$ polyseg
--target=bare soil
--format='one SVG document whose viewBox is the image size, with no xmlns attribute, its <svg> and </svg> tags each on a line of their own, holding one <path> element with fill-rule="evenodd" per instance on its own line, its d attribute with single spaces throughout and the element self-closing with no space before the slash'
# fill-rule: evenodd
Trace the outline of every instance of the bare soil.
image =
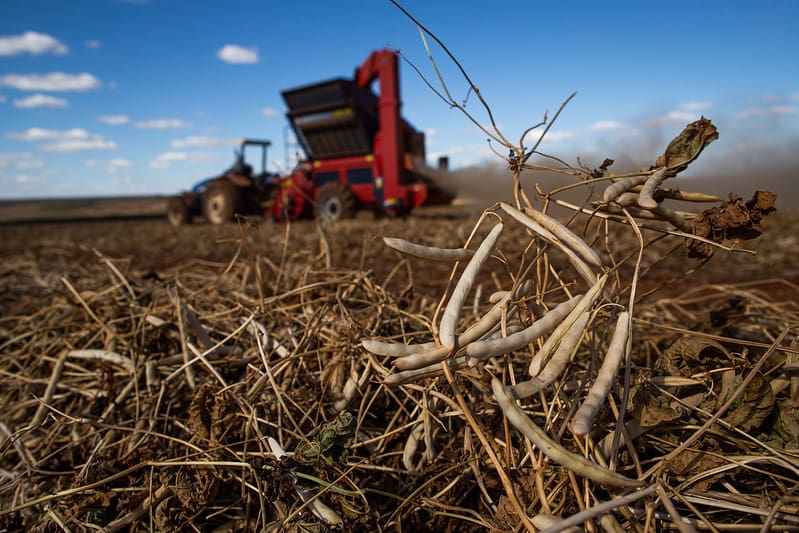
<svg viewBox="0 0 799 533">
<path fill-rule="evenodd" d="M 144 196 L 140 197 L 118 197 L 104 198 L 100 197 L 82 198 L 11 200 L 0 200 L 0 224 L 50 221 L 54 222 L 86 220 L 97 220 L 154 217 L 162 217 L 165 212 L 167 198 L 160 196 Z"/>
</svg>

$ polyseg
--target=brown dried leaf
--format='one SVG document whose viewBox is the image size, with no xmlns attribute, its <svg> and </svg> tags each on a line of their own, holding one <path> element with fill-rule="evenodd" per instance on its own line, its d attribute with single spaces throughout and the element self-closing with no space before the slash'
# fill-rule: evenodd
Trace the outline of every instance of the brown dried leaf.
<svg viewBox="0 0 799 533">
<path fill-rule="evenodd" d="M 689 376 L 701 372 L 717 368 L 728 364 L 730 359 L 729 352 L 719 343 L 710 339 L 700 338 L 688 335 L 682 335 L 665 350 L 657 365 L 658 369 L 671 375 L 680 376 Z"/>
<path fill-rule="evenodd" d="M 236 413 L 236 405 L 234 400 L 226 390 L 214 394 L 211 384 L 205 383 L 198 387 L 189 407 L 189 416 L 187 424 L 192 431 L 195 438 L 211 440 L 213 442 L 222 442 L 228 434 L 235 427 L 230 422 Z"/>
<path fill-rule="evenodd" d="M 722 465 L 726 462 L 723 458 L 716 454 L 711 454 L 704 450 L 697 450 L 687 449 L 670 461 L 669 465 L 671 471 L 679 475 L 689 477 L 706 472 Z M 707 490 L 713 482 L 721 478 L 724 474 L 723 473 L 703 478 L 696 483 L 693 488 L 698 491 Z"/>
<path fill-rule="evenodd" d="M 730 410 L 722 419 L 729 424 L 743 431 L 748 431 L 754 428 L 758 428 L 769 416 L 775 403 L 775 396 L 769 383 L 759 372 L 753 378 L 746 388 L 743 394 L 738 399 Z M 745 376 L 741 374 L 736 374 L 734 370 L 730 370 L 723 373 L 721 391 L 718 395 L 714 407 L 719 408 L 736 391 Z"/>
<path fill-rule="evenodd" d="M 672 399 L 646 385 L 635 388 L 631 396 L 631 416 L 636 420 L 642 428 L 650 428 L 658 425 L 664 422 L 670 422 L 677 419 L 682 415 L 682 411 L 678 408 L 672 405 L 673 401 Z"/>
<path fill-rule="evenodd" d="M 727 239 L 741 240 L 750 240 L 762 235 L 761 221 L 763 217 L 776 210 L 774 206 L 776 195 L 767 191 L 756 191 L 751 199 L 746 202 L 731 193 L 729 201 L 720 206 L 708 209 L 699 214 L 692 222 L 693 234 L 720 244 Z M 688 257 L 703 259 L 712 254 L 713 249 L 711 245 L 687 238 Z"/>
<path fill-rule="evenodd" d="M 606 158 L 599 167 L 596 168 L 591 171 L 591 178 L 600 178 L 605 176 L 610 166 L 614 164 L 615 160 Z"/>
<path fill-rule="evenodd" d="M 778 404 L 778 415 L 774 427 L 774 432 L 781 440 L 785 449 L 799 449 L 799 408 L 794 407 L 789 399 Z"/>
<path fill-rule="evenodd" d="M 204 507 L 215 498 L 219 487 L 219 475 L 211 468 L 207 468 L 192 466 L 180 468 L 177 472 L 173 489 L 184 511 L 186 511 L 190 514 Z"/>
<path fill-rule="evenodd" d="M 174 515 L 177 514 L 172 511 L 173 500 L 177 497 L 171 496 L 166 498 L 157 505 L 153 514 L 153 521 L 158 531 L 169 532 L 178 530 L 180 527 L 175 524 Z"/>
<path fill-rule="evenodd" d="M 237 426 L 231 422 L 236 415 L 237 411 L 235 401 L 228 391 L 220 391 L 214 395 L 214 399 L 213 408 L 211 412 L 211 421 L 210 434 L 212 442 L 223 442 L 226 437 L 230 437 L 230 432 L 238 432 Z"/>
<path fill-rule="evenodd" d="M 204 383 L 197 388 L 195 395 L 189 407 L 189 417 L 187 423 L 188 427 L 192 430 L 195 436 L 201 439 L 209 439 L 211 435 L 212 417 L 212 413 L 214 402 L 214 397 L 212 389 L 209 383 Z"/>
<path fill-rule="evenodd" d="M 688 376 L 703 372 L 709 372 L 727 367 L 732 364 L 732 359 L 728 351 L 719 343 L 711 339 L 706 339 L 683 335 L 665 350 L 657 365 L 660 370 L 679 376 Z M 770 414 L 775 401 L 774 393 L 769 383 L 761 374 L 756 374 L 744 392 L 727 413 L 723 419 L 730 424 L 744 431 L 759 427 Z M 714 411 L 722 406 L 743 380 L 746 368 L 730 369 L 722 372 L 720 383 L 715 386 L 715 394 L 706 399 L 701 407 L 708 411 Z"/>
<path fill-rule="evenodd" d="M 663 154 L 657 160 L 655 167 L 666 167 L 670 177 L 684 170 L 692 161 L 696 159 L 704 148 L 719 137 L 718 131 L 709 119 L 703 117 L 689 125 L 675 138 L 671 141 Z"/>
<path fill-rule="evenodd" d="M 497 509 L 494 517 L 499 523 L 504 525 L 509 529 L 511 529 L 519 523 L 518 516 L 509 498 L 504 494 L 500 496 L 497 506 Z"/>
</svg>

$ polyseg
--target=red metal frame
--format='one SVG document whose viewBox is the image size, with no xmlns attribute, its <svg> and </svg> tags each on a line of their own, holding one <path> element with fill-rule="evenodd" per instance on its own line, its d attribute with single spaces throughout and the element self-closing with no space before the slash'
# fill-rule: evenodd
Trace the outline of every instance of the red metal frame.
<svg viewBox="0 0 799 533">
<path fill-rule="evenodd" d="M 402 184 L 403 163 L 401 159 L 404 152 L 400 113 L 398 58 L 396 53 L 390 50 L 380 50 L 371 53 L 364 63 L 355 72 L 355 82 L 362 87 L 368 87 L 375 79 L 379 79 L 379 112 L 380 130 L 376 135 L 374 142 L 374 178 L 382 177 L 383 205 L 378 207 L 392 206 L 398 203 L 399 210 L 407 207 L 406 192 Z"/>
<path fill-rule="evenodd" d="M 339 182 L 347 185 L 362 204 L 372 205 L 391 214 L 401 214 L 422 205 L 428 196 L 426 184 L 414 181 L 410 185 L 405 184 L 406 173 L 413 172 L 412 158 L 404 145 L 404 129 L 412 128 L 401 119 L 400 110 L 398 54 L 391 50 L 385 49 L 372 52 L 355 73 L 355 81 L 359 86 L 367 89 L 375 80 L 379 81 L 378 111 L 380 128 L 372 141 L 372 155 L 349 157 L 314 161 L 307 173 L 294 173 L 290 178 L 300 194 L 316 197 L 322 184 L 317 178 L 323 172 L 337 172 Z M 371 179 L 369 183 L 350 183 L 347 177 L 347 170 L 371 167 Z M 284 213 L 297 213 L 284 207 Z M 284 206 L 288 204 L 288 197 L 285 198 Z M 285 194 L 291 194 L 287 188 Z"/>
</svg>

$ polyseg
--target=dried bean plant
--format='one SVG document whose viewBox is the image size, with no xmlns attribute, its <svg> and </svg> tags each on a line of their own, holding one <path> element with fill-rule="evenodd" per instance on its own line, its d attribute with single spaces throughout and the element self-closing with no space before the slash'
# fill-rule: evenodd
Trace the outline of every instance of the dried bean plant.
<svg viewBox="0 0 799 533">
<path fill-rule="evenodd" d="M 477 220 L 453 221 L 445 228 L 419 219 L 326 225 L 211 228 L 154 228 L 109 235 L 110 224 L 88 249 L 83 235 L 73 246 L 53 228 L 34 232 L 18 253 L 3 256 L 0 335 L 0 531 L 454 531 L 795 531 L 799 526 L 799 346 L 799 288 L 789 279 L 735 284 L 687 280 L 700 267 L 743 270 L 757 258 L 739 244 L 760 234 L 762 218 L 773 210 L 774 195 L 760 190 L 748 202 L 665 188 L 719 135 L 707 118 L 688 125 L 645 170 L 613 176 L 609 159 L 596 168 L 568 164 L 537 151 L 558 115 L 533 126 L 513 145 L 500 131 L 482 94 L 444 44 L 406 12 L 418 28 L 438 80 L 429 87 L 483 130 L 506 163 L 514 201 L 489 207 Z M 455 64 L 488 117 L 486 126 L 453 97 L 434 60 L 430 40 Z M 177 259 L 180 242 L 226 251 L 227 262 Z M 561 173 L 565 185 L 550 192 L 524 187 L 538 169 Z M 172 251 L 177 264 L 143 267 L 135 255 L 155 248 Z M 720 204 L 699 213 L 681 212 L 668 206 L 671 200 Z M 585 190 L 583 204 L 564 200 L 565 191 Z"/>
</svg>

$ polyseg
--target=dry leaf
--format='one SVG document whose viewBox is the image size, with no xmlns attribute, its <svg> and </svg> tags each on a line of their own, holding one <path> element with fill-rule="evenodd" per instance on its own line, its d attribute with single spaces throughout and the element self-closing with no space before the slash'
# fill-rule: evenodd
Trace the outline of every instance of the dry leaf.
<svg viewBox="0 0 799 533">
<path fill-rule="evenodd" d="M 672 459 L 669 464 L 670 470 L 674 473 L 682 476 L 689 477 L 709 471 L 726 463 L 725 459 L 717 454 L 723 453 L 719 451 L 715 454 L 711 454 L 704 450 L 696 451 L 698 450 L 687 449 Z M 723 473 L 702 478 L 691 487 L 698 491 L 707 490 L 713 482 L 721 478 L 724 474 Z"/>
<path fill-rule="evenodd" d="M 700 338 L 688 335 L 681 336 L 666 349 L 658 362 L 657 367 L 662 373 L 678 376 L 688 376 L 716 368 L 729 363 L 730 356 L 727 350 L 719 343 L 710 339 Z"/>
<path fill-rule="evenodd" d="M 723 418 L 725 422 L 743 431 L 749 431 L 760 426 L 770 415 L 775 402 L 775 397 L 769 382 L 758 372 L 747 386 L 743 394 L 735 401 L 733 405 Z M 747 373 L 747 369 L 741 368 L 738 373 L 733 369 L 723 372 L 721 383 L 721 390 L 711 403 L 702 407 L 710 410 L 715 410 L 721 407 L 739 387 Z"/>
<path fill-rule="evenodd" d="M 761 224 L 763 217 L 776 210 L 775 205 L 776 195 L 767 191 L 756 191 L 752 198 L 746 202 L 734 195 L 730 194 L 730 200 L 721 206 L 708 209 L 699 214 L 692 222 L 693 234 L 720 244 L 727 239 L 741 240 L 751 240 L 761 235 L 763 230 Z M 712 245 L 690 239 L 685 239 L 689 257 L 702 259 L 712 254 L 713 249 Z"/>
<path fill-rule="evenodd" d="M 664 422 L 670 422 L 677 419 L 682 415 L 682 411 L 678 408 L 672 405 L 673 401 L 671 398 L 657 391 L 650 386 L 643 384 L 642 386 L 634 388 L 631 394 L 630 411 L 632 416 L 639 424 L 643 428 L 650 428 L 658 425 Z"/>
<path fill-rule="evenodd" d="M 685 129 L 675 138 L 671 141 L 663 154 L 657 160 L 655 167 L 667 167 L 669 177 L 673 176 L 684 170 L 691 162 L 697 158 L 704 148 L 719 137 L 718 131 L 709 119 L 703 118 L 687 125 Z"/>
</svg>

